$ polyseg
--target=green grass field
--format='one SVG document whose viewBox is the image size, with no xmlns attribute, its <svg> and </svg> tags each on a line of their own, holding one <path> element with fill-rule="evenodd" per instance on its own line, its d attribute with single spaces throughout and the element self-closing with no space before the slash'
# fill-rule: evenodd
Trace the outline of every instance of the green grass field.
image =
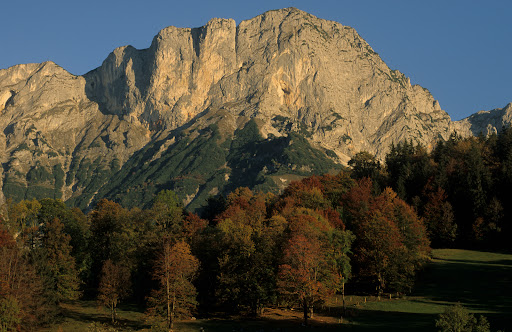
<svg viewBox="0 0 512 332">
<path fill-rule="evenodd" d="M 490 320 L 492 330 L 512 331 L 512 255 L 453 249 L 433 250 L 433 259 L 419 279 L 414 293 L 404 298 L 396 299 L 383 299 L 379 302 L 374 296 L 365 298 L 360 296 L 347 296 L 347 315 L 341 325 L 338 321 L 338 316 L 341 309 L 334 301 L 321 314 L 316 316 L 313 322 L 313 327 L 301 327 L 301 313 L 296 311 L 272 310 L 259 320 L 238 319 L 197 320 L 178 323 L 175 330 L 187 332 L 200 331 L 202 327 L 205 332 L 238 331 L 251 332 L 304 331 L 308 330 L 327 331 L 343 329 L 353 331 L 435 331 L 435 318 L 448 306 L 459 302 L 473 313 L 485 315 Z M 48 331 L 87 331 L 94 321 L 108 323 L 109 319 L 108 312 L 99 310 L 93 302 L 78 301 L 63 305 L 65 317 L 60 323 L 51 327 Z M 144 314 L 130 307 L 122 307 L 119 313 L 120 323 L 119 330 L 144 330 L 148 328 L 144 321 Z"/>
<path fill-rule="evenodd" d="M 418 281 L 416 289 L 412 295 L 404 299 L 373 301 L 354 309 L 355 313 L 352 329 L 358 331 L 374 330 L 389 331 L 435 331 L 435 320 L 437 315 L 445 310 L 446 306 L 459 302 L 471 312 L 484 315 L 490 320 L 492 330 L 512 330 L 512 255 L 453 249 L 440 249 L 433 251 L 433 260 L 428 266 Z"/>
</svg>

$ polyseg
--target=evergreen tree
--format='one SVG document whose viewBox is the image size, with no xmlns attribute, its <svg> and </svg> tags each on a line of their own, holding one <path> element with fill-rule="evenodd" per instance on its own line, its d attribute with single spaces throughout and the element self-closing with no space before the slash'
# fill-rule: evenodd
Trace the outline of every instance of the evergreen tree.
<svg viewBox="0 0 512 332">
<path fill-rule="evenodd" d="M 74 259 L 71 255 L 70 236 L 64 233 L 64 226 L 56 217 L 53 221 L 47 222 L 42 227 L 41 247 L 34 249 L 31 254 L 32 259 L 43 281 L 45 297 L 52 303 L 57 304 L 64 300 L 68 300 L 77 299 L 80 294 L 79 290 L 80 282 L 76 268 Z"/>
</svg>

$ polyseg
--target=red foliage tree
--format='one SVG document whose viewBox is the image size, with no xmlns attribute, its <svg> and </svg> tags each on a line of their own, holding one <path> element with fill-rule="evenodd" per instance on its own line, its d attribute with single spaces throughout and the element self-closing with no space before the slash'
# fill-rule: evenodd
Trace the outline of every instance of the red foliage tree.
<svg viewBox="0 0 512 332">
<path fill-rule="evenodd" d="M 278 285 L 282 293 L 293 297 L 297 299 L 302 303 L 304 316 L 305 325 L 307 325 L 309 312 L 313 307 L 315 303 L 327 296 L 331 290 L 326 285 L 326 275 L 327 269 L 321 244 L 316 238 L 308 238 L 302 234 L 297 234 L 288 241 L 284 251 L 283 263 L 279 268 L 279 276 Z"/>
<path fill-rule="evenodd" d="M 42 292 L 43 288 L 42 283 L 34 268 L 24 256 L 18 246 L 14 239 L 4 226 L 3 221 L 0 222 L 0 306 L 7 310 L 2 310 L 0 320 L 6 324 L 1 327 L 7 330 L 30 330 L 43 322 L 48 312 L 48 308 L 45 302 Z"/>
<path fill-rule="evenodd" d="M 354 258 L 357 273 L 360 279 L 364 279 L 376 284 L 376 291 L 380 294 L 387 288 L 403 291 L 410 291 L 416 270 L 423 264 L 429 253 L 429 244 L 424 226 L 414 210 L 396 195 L 390 188 L 386 188 L 380 195 L 375 196 L 372 192 L 372 184 L 370 179 L 361 179 L 343 198 L 343 203 L 349 217 L 350 227 L 356 235 L 356 240 L 354 244 Z"/>
</svg>

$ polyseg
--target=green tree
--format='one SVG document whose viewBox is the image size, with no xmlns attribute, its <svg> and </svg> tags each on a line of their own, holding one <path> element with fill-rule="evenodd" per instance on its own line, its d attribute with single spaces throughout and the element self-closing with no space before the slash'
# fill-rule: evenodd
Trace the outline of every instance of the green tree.
<svg viewBox="0 0 512 332">
<path fill-rule="evenodd" d="M 40 202 L 35 199 L 31 200 L 25 200 L 15 203 L 12 200 L 8 200 L 7 204 L 8 206 L 8 218 L 11 226 L 15 226 L 14 229 L 18 231 L 22 230 L 26 227 L 32 226 L 37 223 L 37 216 L 41 206 Z"/>
<path fill-rule="evenodd" d="M 385 186 L 386 178 L 385 172 L 382 167 L 381 163 L 375 156 L 370 153 L 366 151 L 362 151 L 355 154 L 353 158 L 347 163 L 352 169 L 351 175 L 354 179 L 371 178 L 375 191 L 378 192 Z"/>
<path fill-rule="evenodd" d="M 0 299 L 0 331 L 14 331 L 19 330 L 20 325 L 22 318 L 21 309 L 16 299 L 10 296 L 5 297 L 3 295 Z"/>
<path fill-rule="evenodd" d="M 182 232 L 182 223 L 184 215 L 183 206 L 178 197 L 172 190 L 162 190 L 157 195 L 154 200 L 152 208 L 153 217 L 157 228 L 167 233 L 171 233 L 175 235 L 180 235 Z"/>
<path fill-rule="evenodd" d="M 53 221 L 47 222 L 42 226 L 41 246 L 32 250 L 31 256 L 37 269 L 43 280 L 45 297 L 52 303 L 58 304 L 63 300 L 77 299 L 80 294 L 79 290 L 80 282 L 76 268 L 74 259 L 71 255 L 70 236 L 64 233 L 64 226 L 56 217 Z"/>
<path fill-rule="evenodd" d="M 90 255 L 88 251 L 88 242 L 90 234 L 90 227 L 86 217 L 80 209 L 76 208 L 69 209 L 60 199 L 54 199 L 44 198 L 39 201 L 40 205 L 37 215 L 38 224 L 44 224 L 52 221 L 57 218 L 61 222 L 64 224 L 63 232 L 70 236 L 71 255 L 75 258 L 77 270 L 84 276 L 88 271 L 90 263 Z"/>
<path fill-rule="evenodd" d="M 389 184 L 402 200 L 412 203 L 415 197 L 420 197 L 421 191 L 425 186 L 434 173 L 434 165 L 429 155 L 424 147 L 420 144 L 416 145 L 411 141 L 406 141 L 397 145 L 392 145 L 390 150 L 385 159 L 386 168 L 388 175 Z"/>
<path fill-rule="evenodd" d="M 137 246 L 141 239 L 137 239 L 136 225 L 129 211 L 125 209 L 118 204 L 105 199 L 102 199 L 97 205 L 95 209 L 89 214 L 91 234 L 89 244 L 89 250 L 91 257 L 91 276 L 89 282 L 90 289 L 95 290 L 98 288 L 101 272 L 104 262 L 110 259 L 115 262 L 121 263 L 126 266 L 132 269 L 134 264 L 134 258 Z M 140 229 L 146 229 L 141 224 Z"/>
<path fill-rule="evenodd" d="M 478 319 L 472 314 L 467 311 L 459 302 L 458 304 L 448 307 L 436 320 L 436 326 L 439 332 L 490 332 L 490 325 L 484 316 L 479 316 Z"/>
<path fill-rule="evenodd" d="M 247 310 L 254 314 L 260 314 L 265 306 L 269 304 L 275 295 L 275 268 L 277 264 L 276 251 L 276 229 L 269 225 L 266 216 L 266 208 L 265 195 L 255 195 L 246 188 L 239 188 L 228 196 L 228 208 L 217 218 L 218 222 L 217 228 L 219 232 L 218 273 L 216 294 L 220 303 L 231 310 L 238 311 L 243 311 Z"/>
<path fill-rule="evenodd" d="M 343 231 L 339 229 L 334 229 L 328 233 L 325 248 L 327 263 L 332 274 L 332 280 L 333 284 L 330 287 L 342 294 L 342 303 L 343 311 L 345 314 L 345 284 L 350 279 L 352 272 L 352 268 L 350 262 L 351 249 L 355 236 L 349 231 Z"/>
</svg>

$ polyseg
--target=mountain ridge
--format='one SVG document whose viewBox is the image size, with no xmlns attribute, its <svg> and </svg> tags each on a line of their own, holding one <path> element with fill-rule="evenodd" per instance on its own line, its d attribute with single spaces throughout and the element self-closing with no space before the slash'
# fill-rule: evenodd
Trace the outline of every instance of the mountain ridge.
<svg viewBox="0 0 512 332">
<path fill-rule="evenodd" d="M 289 145 L 279 150 L 300 152 L 309 163 L 294 168 L 276 154 L 253 151 L 262 161 L 245 176 L 261 177 L 253 185 L 279 186 L 300 173 L 297 169 L 319 172 L 347 162 L 354 153 L 365 149 L 382 159 L 391 144 L 409 139 L 427 146 L 448 137 L 455 129 L 465 135 L 472 135 L 489 120 L 491 131 L 501 122 L 480 116 L 454 123 L 427 89 L 410 84 L 410 80 L 397 70 L 391 70 L 354 29 L 333 21 L 323 20 L 295 8 L 286 8 L 267 12 L 236 25 L 234 20 L 214 18 L 200 28 L 165 27 L 154 38 L 149 48 L 140 50 L 127 46 L 116 48 L 99 67 L 81 76 L 72 75 L 52 62 L 14 66 L 0 71 L 0 149 L 2 153 L 1 185 L 4 192 L 17 199 L 46 195 L 62 199 L 85 208 L 96 199 L 103 197 L 120 197 L 111 183 L 114 178 L 124 183 L 132 183 L 129 174 L 139 175 L 138 191 L 172 188 L 178 191 L 187 204 L 212 194 L 221 193 L 233 187 L 235 165 L 242 165 L 233 158 L 244 154 L 231 144 L 246 127 L 257 127 L 259 135 L 252 134 L 252 145 L 267 149 L 266 141 Z M 187 175 L 169 172 L 157 161 L 164 155 L 192 155 L 206 163 L 212 154 L 200 144 L 207 145 L 221 156 L 215 169 L 194 168 L 196 173 Z M 330 165 L 325 167 L 313 161 L 313 155 Z M 169 162 L 179 168 L 179 157 L 170 157 Z M 189 144 L 196 144 L 199 150 L 190 151 Z M 130 193 L 130 186 L 124 186 L 122 192 Z M 511 120 L 502 116 L 504 123 Z M 158 172 L 169 177 L 157 176 Z"/>
</svg>

